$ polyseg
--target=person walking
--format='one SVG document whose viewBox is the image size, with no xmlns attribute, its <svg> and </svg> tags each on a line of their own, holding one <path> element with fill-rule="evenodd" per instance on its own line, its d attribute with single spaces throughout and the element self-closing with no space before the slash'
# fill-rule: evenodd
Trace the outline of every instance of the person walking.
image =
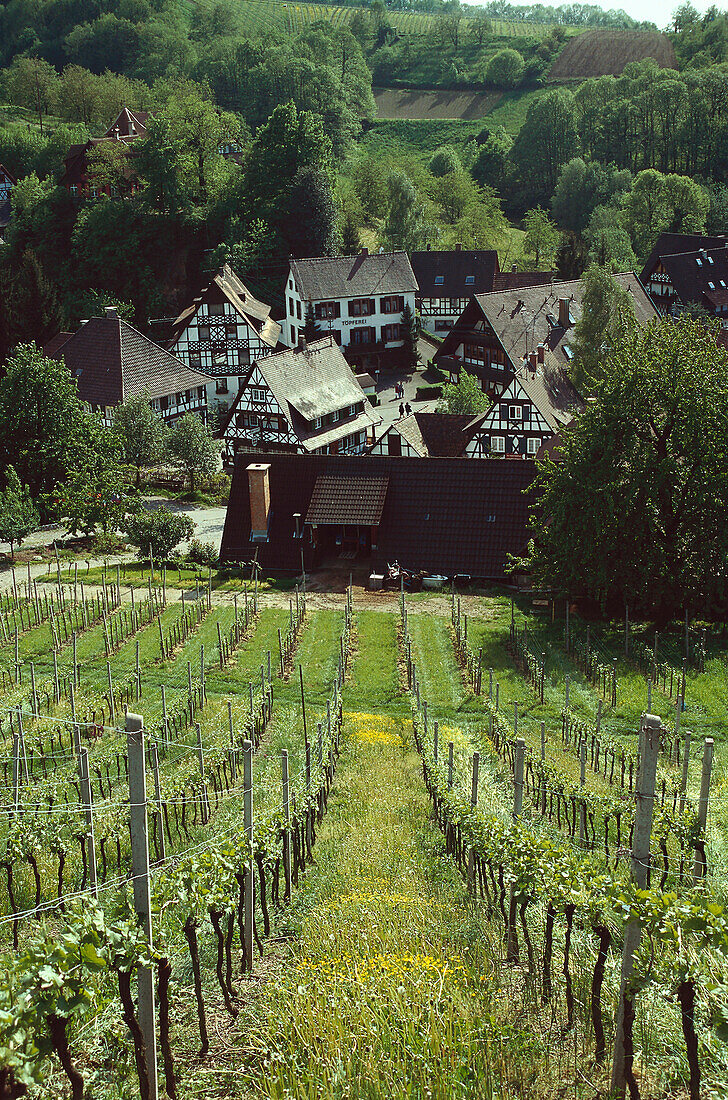
<svg viewBox="0 0 728 1100">
<path fill-rule="evenodd" d="M 411 415 L 412 411 L 412 410 L 410 405 L 408 401 L 405 405 L 405 412 L 407 416 Z"/>
<path fill-rule="evenodd" d="M 400 401 L 399 410 L 399 414 L 400 418 L 404 418 L 404 412 L 405 412 L 403 403 L 401 402 Z"/>
</svg>

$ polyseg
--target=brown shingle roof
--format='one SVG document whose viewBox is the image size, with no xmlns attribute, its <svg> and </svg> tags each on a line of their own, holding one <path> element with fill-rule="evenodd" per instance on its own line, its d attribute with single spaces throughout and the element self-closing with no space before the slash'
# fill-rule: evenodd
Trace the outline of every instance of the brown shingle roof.
<svg viewBox="0 0 728 1100">
<path fill-rule="evenodd" d="M 412 252 L 410 258 L 413 271 L 419 287 L 419 294 L 424 297 L 467 297 L 492 290 L 494 277 L 498 269 L 498 255 L 494 250 L 473 250 L 457 249 L 448 251 L 432 250 Z M 434 282 L 437 277 L 443 278 L 441 283 Z M 469 277 L 472 281 L 466 282 Z"/>
<path fill-rule="evenodd" d="M 282 327 L 270 315 L 271 307 L 255 298 L 229 265 L 225 264 L 189 306 L 178 316 L 173 325 L 168 344 L 171 349 L 196 314 L 201 304 L 214 295 L 214 288 L 230 303 L 239 315 L 245 319 L 265 344 L 272 348 L 277 347 Z"/>
<path fill-rule="evenodd" d="M 397 431 L 420 457 L 457 457 L 463 455 L 472 433 L 468 430 L 474 418 L 469 414 L 459 415 L 455 414 L 417 412 L 396 421 L 387 431 Z"/>
<path fill-rule="evenodd" d="M 208 379 L 186 367 L 176 358 L 147 338 L 118 316 L 93 317 L 51 353 L 53 358 L 63 358 L 78 383 L 79 397 L 90 404 L 109 406 L 122 402 L 132 395 L 148 390 L 151 398 L 164 396 L 207 384 Z"/>
<path fill-rule="evenodd" d="M 417 292 L 417 283 L 408 257 L 405 252 L 379 253 L 370 254 L 365 250 L 357 256 L 326 257 L 291 259 L 291 269 L 301 297 L 307 301 L 321 301 L 338 298 L 352 298 L 384 294 L 400 294 Z"/>
<path fill-rule="evenodd" d="M 237 457 L 222 542 L 221 560 L 251 560 L 256 552 L 264 570 L 300 571 L 302 549 L 307 571 L 317 565 L 315 552 L 308 539 L 296 538 L 294 514 L 306 515 L 320 475 L 389 480 L 379 526 L 378 547 L 372 554 L 372 570 L 382 572 L 388 561 L 398 560 L 405 568 L 443 574 L 468 573 L 474 577 L 505 580 L 508 555 L 525 553 L 528 537 L 529 492 L 535 471 L 533 461 L 500 462 L 487 459 L 359 457 L 286 454 L 257 454 L 256 461 L 270 463 L 271 514 L 268 543 L 249 543 L 251 527 L 247 468 L 249 453 Z"/>
<path fill-rule="evenodd" d="M 497 272 L 494 276 L 492 290 L 495 291 L 516 289 L 529 286 L 542 285 L 550 282 L 555 274 L 551 271 L 511 271 L 509 272 Z"/>
<path fill-rule="evenodd" d="M 306 513 L 305 522 L 329 525 L 378 525 L 382 516 L 389 480 L 387 476 L 372 476 L 363 468 L 319 474 Z"/>
<path fill-rule="evenodd" d="M 661 233 L 658 238 L 647 260 L 640 277 L 643 283 L 646 283 L 658 260 L 663 257 L 695 252 L 701 249 L 719 248 L 726 245 L 728 241 L 725 236 L 710 236 L 695 234 Z"/>
</svg>

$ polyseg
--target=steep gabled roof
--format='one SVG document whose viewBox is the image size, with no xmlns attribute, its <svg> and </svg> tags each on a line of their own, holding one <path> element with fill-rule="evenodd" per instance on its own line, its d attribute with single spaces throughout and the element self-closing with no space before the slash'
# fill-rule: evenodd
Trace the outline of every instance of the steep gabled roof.
<svg viewBox="0 0 728 1100">
<path fill-rule="evenodd" d="M 171 349 L 197 313 L 201 304 L 214 296 L 214 292 L 218 291 L 259 336 L 266 345 L 272 348 L 277 347 L 282 327 L 270 315 L 271 307 L 255 298 L 229 265 L 225 264 L 188 307 L 175 319 L 168 344 Z"/>
<path fill-rule="evenodd" d="M 208 384 L 209 379 L 186 367 L 177 359 L 116 315 L 107 314 L 87 321 L 72 335 L 49 353 L 54 358 L 63 359 L 78 383 L 79 397 L 90 404 L 109 406 L 119 403 L 140 392 L 148 391 L 152 399 Z"/>
<path fill-rule="evenodd" d="M 358 256 L 350 256 L 291 259 L 290 264 L 295 281 L 302 299 L 308 301 L 322 301 L 338 298 L 352 298 L 376 295 L 413 293 L 417 291 L 417 283 L 407 253 L 402 251 L 369 254 L 365 248 Z"/>
<path fill-rule="evenodd" d="M 389 433 L 399 433 L 419 457 L 458 457 L 463 455 L 473 433 L 470 429 L 473 422 L 471 414 L 464 415 L 440 413 L 415 412 L 392 423 L 375 444 L 380 442 Z"/>
<path fill-rule="evenodd" d="M 576 413 L 582 412 L 587 405 L 571 381 L 566 369 L 554 356 L 546 352 L 544 364 L 537 364 L 535 372 L 525 366 L 516 372 L 515 378 L 525 393 L 547 422 L 552 431 L 557 432 L 562 425 L 570 423 Z"/>
<path fill-rule="evenodd" d="M 696 234 L 661 233 L 658 238 L 647 260 L 640 277 L 642 282 L 646 282 L 657 263 L 662 257 L 666 256 L 697 252 L 701 249 L 708 249 L 722 247 L 728 243 L 726 236 L 709 236 Z"/>
<path fill-rule="evenodd" d="M 715 309 L 728 305 L 728 242 L 717 248 L 708 248 L 693 252 L 661 256 L 660 260 L 681 303 L 687 305 L 692 302 L 706 304 Z"/>
<path fill-rule="evenodd" d="M 339 347 L 330 335 L 312 342 L 284 350 L 256 360 L 248 374 L 248 380 L 256 368 L 260 372 L 303 446 L 309 450 L 315 450 L 347 435 L 375 425 L 379 420 Z M 312 427 L 313 420 L 363 402 L 363 410 L 354 416 L 319 429 Z M 222 430 L 223 435 L 237 412 L 246 383 L 241 388 Z"/>
<path fill-rule="evenodd" d="M 404 568 L 453 576 L 457 572 L 494 580 L 505 580 L 508 555 L 524 553 L 529 535 L 528 518 L 531 485 L 535 471 L 533 461 L 501 462 L 487 459 L 360 457 L 289 454 L 256 454 L 255 461 L 268 464 L 271 508 L 267 543 L 251 543 L 250 501 L 247 467 L 252 456 L 248 453 L 237 455 L 222 541 L 221 560 L 251 560 L 255 554 L 264 569 L 300 571 L 302 549 L 309 569 L 313 563 L 310 540 L 296 538 L 294 514 L 306 517 L 320 478 L 340 478 L 339 487 L 345 487 L 347 478 L 372 481 L 366 498 L 379 500 L 386 480 L 386 489 L 379 522 L 377 549 L 372 552 L 372 569 L 382 573 L 388 561 L 398 560 Z"/>
<path fill-rule="evenodd" d="M 550 283 L 555 276 L 553 271 L 511 271 L 507 272 L 495 272 L 492 291 L 509 290 Z"/>
<path fill-rule="evenodd" d="M 16 179 L 4 165 L 0 163 L 0 179 L 5 179 L 10 182 L 13 186 L 17 183 Z"/>
<path fill-rule="evenodd" d="M 422 297 L 445 297 L 460 298 L 491 291 L 495 274 L 498 270 L 498 256 L 495 250 L 474 250 L 457 249 L 445 251 L 435 250 L 417 251 L 410 254 L 411 265 Z"/>
<path fill-rule="evenodd" d="M 107 130 L 104 136 L 108 138 L 115 138 L 117 129 L 120 137 L 131 139 L 146 136 L 146 125 L 149 113 L 145 111 L 133 111 L 125 106 Z"/>
<path fill-rule="evenodd" d="M 475 296 L 466 308 L 469 322 L 477 313 L 493 330 L 515 370 L 523 363 L 526 356 L 542 344 L 554 355 L 559 363 L 568 363 L 570 357 L 569 344 L 574 325 L 581 316 L 583 287 L 582 280 L 569 280 Z M 630 294 L 637 321 L 643 324 L 658 316 L 655 308 L 637 276 L 631 272 L 613 274 L 614 281 Z M 458 323 L 445 339 L 437 356 L 437 361 L 453 355 L 463 336 Z M 560 303 L 562 299 L 566 304 L 568 317 L 560 317 Z"/>
</svg>

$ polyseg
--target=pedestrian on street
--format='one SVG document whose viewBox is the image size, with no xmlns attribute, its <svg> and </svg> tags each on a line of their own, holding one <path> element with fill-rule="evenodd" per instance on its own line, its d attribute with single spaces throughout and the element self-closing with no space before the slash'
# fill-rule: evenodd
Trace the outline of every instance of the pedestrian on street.
<svg viewBox="0 0 728 1100">
<path fill-rule="evenodd" d="M 411 415 L 412 411 L 412 410 L 410 405 L 408 401 L 405 406 L 405 411 L 407 416 Z"/>
<path fill-rule="evenodd" d="M 404 411 L 404 406 L 400 401 L 399 410 L 399 414 L 400 418 L 403 418 L 405 410 Z"/>
</svg>

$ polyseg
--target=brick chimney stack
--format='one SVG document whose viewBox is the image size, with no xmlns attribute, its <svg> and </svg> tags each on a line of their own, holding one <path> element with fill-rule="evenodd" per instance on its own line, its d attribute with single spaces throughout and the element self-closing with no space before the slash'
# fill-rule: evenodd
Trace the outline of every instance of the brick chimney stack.
<svg viewBox="0 0 728 1100">
<path fill-rule="evenodd" d="M 249 492 L 251 523 L 252 536 L 262 538 L 267 536 L 270 507 L 270 495 L 269 476 L 270 464 L 262 463 L 252 463 L 247 468 L 249 483 Z"/>
<path fill-rule="evenodd" d="M 566 328 L 569 326 L 570 322 L 569 312 L 570 302 L 570 298 L 559 298 L 559 313 L 558 315 L 559 327 Z"/>
<path fill-rule="evenodd" d="M 539 364 L 543 364 L 545 359 L 545 348 L 543 344 L 539 344 L 537 348 L 537 360 Z"/>
</svg>

